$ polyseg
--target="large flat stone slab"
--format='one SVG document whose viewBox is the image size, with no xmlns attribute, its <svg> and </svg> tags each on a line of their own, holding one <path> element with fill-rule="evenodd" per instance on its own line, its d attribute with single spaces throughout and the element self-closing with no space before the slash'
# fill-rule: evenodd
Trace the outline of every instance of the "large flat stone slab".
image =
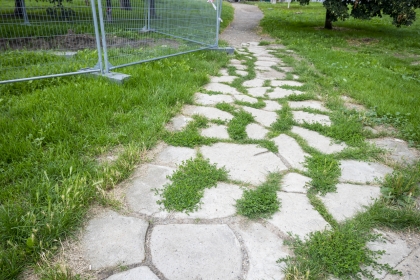
<svg viewBox="0 0 420 280">
<path fill-rule="evenodd" d="M 163 274 L 168 279 L 174 280 L 197 279 L 238 279 L 240 275 L 242 266 L 242 255 L 240 245 L 234 234 L 227 225 L 214 224 L 210 225 L 190 224 L 180 224 L 176 225 L 158 225 L 153 228 L 150 241 L 150 246 L 153 263 Z"/>
<path fill-rule="evenodd" d="M 307 141 L 308 145 L 316 149 L 321 152 L 326 154 L 330 154 L 338 152 L 340 152 L 348 146 L 344 143 L 338 144 L 333 143 L 333 139 L 330 138 L 322 135 L 317 132 L 313 131 L 303 128 L 300 127 L 294 126 L 291 131 L 291 132 L 296 134 L 303 138 L 303 139 Z"/>
<path fill-rule="evenodd" d="M 374 200 L 380 197 L 380 189 L 379 187 L 364 185 L 342 184 L 337 184 L 337 193 L 328 193 L 324 196 L 319 197 L 325 205 L 329 213 L 339 222 L 341 222 L 348 218 L 352 218 L 358 211 L 362 211 L 365 209 L 362 207 L 372 204 Z"/>
<path fill-rule="evenodd" d="M 242 107 L 246 112 L 251 113 L 254 117 L 256 122 L 257 122 L 267 127 L 271 126 L 274 122 L 276 122 L 278 116 L 277 113 L 248 107 L 242 106 Z"/>
<path fill-rule="evenodd" d="M 225 112 L 216 108 L 199 106 L 187 105 L 185 105 L 182 112 L 185 115 L 191 116 L 196 115 L 200 115 L 205 117 L 211 120 L 216 120 L 218 119 L 226 121 L 230 121 L 233 117 L 234 116 L 229 113 Z"/>
<path fill-rule="evenodd" d="M 323 124 L 321 125 L 329 126 L 331 125 L 331 121 L 329 117 L 330 116 L 318 114 L 305 112 L 303 111 L 292 111 L 293 117 L 293 118 L 296 122 L 300 124 L 307 123 L 311 124 L 316 123 Z"/>
<path fill-rule="evenodd" d="M 159 279 L 149 268 L 145 266 L 140 266 L 142 267 L 138 267 L 116 274 L 115 274 L 107 278 L 107 280 L 140 280 L 138 279 L 145 280 L 159 280 Z"/>
<path fill-rule="evenodd" d="M 276 61 L 256 61 L 255 64 L 255 66 L 274 66 L 278 64 Z"/>
<path fill-rule="evenodd" d="M 153 164 L 158 165 L 169 166 L 167 167 L 175 168 L 179 165 L 184 161 L 195 158 L 196 154 L 195 150 L 190 148 L 182 147 L 166 146 L 156 155 L 152 162 Z"/>
<path fill-rule="evenodd" d="M 278 148 L 278 152 L 284 160 L 286 160 L 289 165 L 293 168 L 303 171 L 307 170 L 304 166 L 305 158 L 309 156 L 309 154 L 305 153 L 295 139 L 285 134 L 282 134 L 277 137 L 272 139 L 275 143 Z"/>
<path fill-rule="evenodd" d="M 238 70 L 247 70 L 247 66 L 245 65 L 233 64 L 228 65 L 235 68 Z"/>
<path fill-rule="evenodd" d="M 402 277 L 398 275 L 389 275 L 389 274 L 383 279 L 386 280 L 417 280 L 419 279 L 420 271 L 419 258 L 420 260 L 420 247 L 417 248 L 417 249 L 413 251 L 410 255 L 398 264 L 398 265 L 394 268 L 402 272 L 403 276 Z"/>
<path fill-rule="evenodd" d="M 385 165 L 379 163 L 369 162 L 365 162 L 353 160 L 340 160 L 341 175 L 339 179 L 341 183 L 342 182 L 350 182 L 364 184 L 370 184 L 374 183 L 378 181 L 383 181 L 386 175 L 393 172 L 393 169 Z"/>
<path fill-rule="evenodd" d="M 278 102 L 269 100 L 265 100 L 266 105 L 263 109 L 263 110 L 270 111 L 277 111 L 282 109 L 282 104 L 281 106 Z"/>
<path fill-rule="evenodd" d="M 244 77 L 248 75 L 248 72 L 243 70 L 236 70 L 235 73 L 240 76 Z"/>
<path fill-rule="evenodd" d="M 246 126 L 246 132 L 249 138 L 252 139 L 265 139 L 266 134 L 269 132 L 268 130 L 260 125 L 253 123 L 250 124 Z"/>
<path fill-rule="evenodd" d="M 180 131 L 184 129 L 188 124 L 189 122 L 193 120 L 191 117 L 187 117 L 182 115 L 178 115 L 178 116 L 173 117 L 169 123 L 166 127 L 167 130 L 170 131 Z"/>
<path fill-rule="evenodd" d="M 282 61 L 278 58 L 273 55 L 269 54 L 265 55 L 267 56 L 259 56 L 257 59 L 257 61 L 269 61 L 277 63 L 282 63 Z"/>
<path fill-rule="evenodd" d="M 240 234 L 247 249 L 249 260 L 249 270 L 246 279 L 283 279 L 284 275 L 282 271 L 284 264 L 280 265 L 275 262 L 280 258 L 283 258 L 289 255 L 287 247 L 283 245 L 283 240 L 260 224 L 252 222 L 247 223 L 235 223 L 232 228 Z"/>
<path fill-rule="evenodd" d="M 307 187 L 305 186 L 311 182 L 311 178 L 302 175 L 297 173 L 287 173 L 283 178 L 281 182 L 281 189 L 283 192 L 302 193 L 306 193 L 307 191 Z"/>
<path fill-rule="evenodd" d="M 390 157 L 395 161 L 401 164 L 407 163 L 412 164 L 420 160 L 420 153 L 417 149 L 409 147 L 407 142 L 403 140 L 389 137 L 384 138 L 367 140 L 372 143 L 381 148 L 388 150 L 390 153 Z"/>
<path fill-rule="evenodd" d="M 209 219 L 222 218 L 236 215 L 236 206 L 235 208 L 236 201 L 242 197 L 243 191 L 239 186 L 231 184 L 223 183 L 218 183 L 216 187 L 204 190 L 203 198 L 201 200 L 201 207 L 198 211 L 187 214 L 185 213 L 177 213 L 173 216 L 176 218 L 182 218 Z"/>
<path fill-rule="evenodd" d="M 286 74 L 282 72 L 279 72 L 273 69 L 269 69 L 271 70 L 261 71 L 257 71 L 256 74 L 256 78 L 267 80 L 276 79 L 284 79 L 286 76 Z"/>
<path fill-rule="evenodd" d="M 234 81 L 237 77 L 235 76 L 222 76 L 218 77 L 211 77 L 210 82 L 213 83 L 230 83 Z"/>
<path fill-rule="evenodd" d="M 268 97 L 271 99 L 278 99 L 287 97 L 291 95 L 299 95 L 304 93 L 298 90 L 293 90 L 280 88 L 276 88 L 271 92 L 267 93 Z"/>
<path fill-rule="evenodd" d="M 212 124 L 207 128 L 203 129 L 200 133 L 202 136 L 206 137 L 222 139 L 230 139 L 227 129 L 227 127 L 223 125 Z"/>
<path fill-rule="evenodd" d="M 157 202 L 161 197 L 155 194 L 155 189 L 162 189 L 164 185 L 170 183 L 170 180 L 166 178 L 173 173 L 174 169 L 169 167 L 153 165 L 151 164 L 146 164 L 141 166 L 139 170 L 135 172 L 139 175 L 132 180 L 126 194 L 126 198 L 130 209 L 135 212 L 151 216 L 165 217 L 167 212 L 162 212 Z"/>
<path fill-rule="evenodd" d="M 236 95 L 234 96 L 235 100 L 243 102 L 253 103 L 257 103 L 259 101 L 256 98 L 241 94 L 242 95 Z"/>
<path fill-rule="evenodd" d="M 195 96 L 195 102 L 200 105 L 216 105 L 216 104 L 225 102 L 226 103 L 233 103 L 234 101 L 233 97 L 230 95 L 216 94 L 218 95 L 212 95 L 200 93 L 196 93 Z"/>
<path fill-rule="evenodd" d="M 309 200 L 305 194 L 277 192 L 277 196 L 281 201 L 281 206 L 280 211 L 274 214 L 274 216 L 267 221 L 286 234 L 289 232 L 302 238 L 311 232 L 322 230 L 329 228 L 329 225 L 313 207 L 310 203 Z"/>
<path fill-rule="evenodd" d="M 235 95 L 236 94 L 240 94 L 240 92 L 235 88 L 224 84 L 218 83 L 208 83 L 204 88 L 209 91 L 222 92 L 220 93 L 229 94 Z"/>
<path fill-rule="evenodd" d="M 244 82 L 243 85 L 243 86 L 248 87 L 262 87 L 265 81 L 266 80 L 260 79 L 252 79 L 254 80 L 249 80 Z"/>
<path fill-rule="evenodd" d="M 271 80 L 271 85 L 276 87 L 287 86 L 292 86 L 299 87 L 303 86 L 303 83 L 295 81 L 285 80 L 273 80 L 272 82 Z"/>
<path fill-rule="evenodd" d="M 211 163 L 216 163 L 219 168 L 225 166 L 229 173 L 229 178 L 233 180 L 237 180 L 257 185 L 265 181 L 267 173 L 286 170 L 286 167 L 277 156 L 265 149 L 253 144 L 245 145 L 226 143 L 218 143 L 211 146 L 202 146 L 201 151 L 204 157 L 209 159 Z"/>
<path fill-rule="evenodd" d="M 307 108 L 314 109 L 322 111 L 329 112 L 330 110 L 325 107 L 322 102 L 313 100 L 309 100 L 305 101 L 289 101 L 288 103 L 290 108 L 295 109 L 302 109 Z"/>
<path fill-rule="evenodd" d="M 270 87 L 252 87 L 247 89 L 248 93 L 249 94 L 255 97 L 264 97 L 265 94 Z"/>
<path fill-rule="evenodd" d="M 113 211 L 107 211 L 100 216 L 90 220 L 86 228 L 86 231 L 82 239 L 84 257 L 90 263 L 91 267 L 95 270 L 118 265 L 129 265 L 142 262 L 145 257 L 145 237 L 148 226 L 148 222 L 141 219 L 131 217 L 127 217 L 120 215 Z"/>
</svg>

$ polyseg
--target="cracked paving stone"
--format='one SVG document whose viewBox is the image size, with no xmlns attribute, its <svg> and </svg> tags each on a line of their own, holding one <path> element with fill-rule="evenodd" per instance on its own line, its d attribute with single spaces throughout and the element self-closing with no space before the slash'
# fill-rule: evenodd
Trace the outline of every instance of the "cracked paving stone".
<svg viewBox="0 0 420 280">
<path fill-rule="evenodd" d="M 303 138 L 303 139 L 307 141 L 308 145 L 316 149 L 321 152 L 326 154 L 330 154 L 338 152 L 340 152 L 348 146 L 344 143 L 338 144 L 333 143 L 333 139 L 330 138 L 322 135 L 317 132 L 313 131 L 303 128 L 300 127 L 294 126 L 291 131 L 291 132 L 296 134 Z"/>
<path fill-rule="evenodd" d="M 307 186 L 311 181 L 312 179 L 310 178 L 297 173 L 287 173 L 283 178 L 281 184 L 281 189 L 283 192 L 302 193 L 307 193 Z"/>
<path fill-rule="evenodd" d="M 270 111 L 277 111 L 282 109 L 282 104 L 281 106 L 278 102 L 269 100 L 265 100 L 266 105 L 263 109 L 263 110 Z"/>
<path fill-rule="evenodd" d="M 260 184 L 266 180 L 266 176 L 271 172 L 275 172 L 287 170 L 287 168 L 278 157 L 271 152 L 254 144 L 243 145 L 227 143 L 218 143 L 211 146 L 203 146 L 200 150 L 204 157 L 209 159 L 211 163 L 216 163 L 219 168 L 224 166 L 228 171 L 229 179 L 247 182 L 256 185 Z"/>
<path fill-rule="evenodd" d="M 254 123 L 252 123 L 246 126 L 246 132 L 249 138 L 252 139 L 265 139 L 266 134 L 270 131 L 268 130 L 262 126 Z"/>
<path fill-rule="evenodd" d="M 195 96 L 195 102 L 200 105 L 215 105 L 219 103 L 233 103 L 234 101 L 233 97 L 229 95 L 224 95 L 220 94 L 216 95 L 211 95 L 200 93 L 196 93 Z"/>
<path fill-rule="evenodd" d="M 235 95 L 234 98 L 238 101 L 252 103 L 256 103 L 259 101 L 256 98 L 250 97 L 246 95 Z"/>
<path fill-rule="evenodd" d="M 287 97 L 291 95 L 300 95 L 304 93 L 298 90 L 292 90 L 280 88 L 276 88 L 271 92 L 267 93 L 267 94 L 270 99 L 278 99 Z"/>
<path fill-rule="evenodd" d="M 166 127 L 167 130 L 172 132 L 184 130 L 182 129 L 185 128 L 189 122 L 193 120 L 192 118 L 181 115 L 180 115 L 173 117 L 169 123 Z"/>
<path fill-rule="evenodd" d="M 254 87 L 250 88 L 247 88 L 248 94 L 249 94 L 255 97 L 264 97 L 265 94 L 270 87 Z"/>
<path fill-rule="evenodd" d="M 340 182 L 349 182 L 365 184 L 371 184 L 379 181 L 383 181 L 386 175 L 392 173 L 393 169 L 385 165 L 379 163 L 369 162 L 365 162 L 353 160 L 340 160 L 341 175 L 339 179 Z"/>
<path fill-rule="evenodd" d="M 140 280 L 138 279 L 145 280 L 159 280 L 159 279 L 149 268 L 145 266 L 140 266 L 142 267 L 138 267 L 116 274 L 115 274 L 107 278 L 106 280 Z"/>
<path fill-rule="evenodd" d="M 215 138 L 222 139 L 230 139 L 227 129 L 227 127 L 223 125 L 212 124 L 207 128 L 203 129 L 200 134 L 205 137 Z"/>
<path fill-rule="evenodd" d="M 236 94 L 241 94 L 237 89 L 228 85 L 223 84 L 219 83 L 208 83 L 204 88 L 209 91 L 222 92 L 220 93 L 229 94 L 235 95 Z"/>
<path fill-rule="evenodd" d="M 284 79 L 286 76 L 286 74 L 282 72 L 279 72 L 273 69 L 270 70 L 261 72 L 257 72 L 256 74 L 256 78 L 259 79 L 267 80 L 276 79 Z"/>
<path fill-rule="evenodd" d="M 267 127 L 269 127 L 276 121 L 278 117 L 277 113 L 248 107 L 244 106 L 241 107 L 247 112 L 250 113 L 254 116 L 256 122 L 257 122 Z"/>
<path fill-rule="evenodd" d="M 238 279 L 240 275 L 242 266 L 242 256 L 240 244 L 233 232 L 227 225 L 215 224 L 170 224 L 168 225 L 156 225 L 151 233 L 150 246 L 153 263 L 163 274 L 168 279 L 174 280 L 197 279 Z"/>
<path fill-rule="evenodd" d="M 249 80 L 244 82 L 243 85 L 245 87 L 262 87 L 265 81 L 266 80 L 260 79 L 252 79 L 254 80 Z"/>
<path fill-rule="evenodd" d="M 303 150 L 294 138 L 289 136 L 285 134 L 282 134 L 277 137 L 272 139 L 275 143 L 278 148 L 278 152 L 288 163 L 293 168 L 303 171 L 307 170 L 304 165 L 306 158 L 311 156 L 303 151 Z"/>
<path fill-rule="evenodd" d="M 313 100 L 308 100 L 306 101 L 288 101 L 290 108 L 294 109 L 298 109 L 309 108 L 327 112 L 330 112 L 330 110 L 325 107 L 324 106 L 322 102 Z"/>
<path fill-rule="evenodd" d="M 229 113 L 225 112 L 216 108 L 199 106 L 187 105 L 186 104 L 183 108 L 182 112 L 183 114 L 191 116 L 196 115 L 200 115 L 205 117 L 211 120 L 218 120 L 218 119 L 226 121 L 230 121 L 233 117 L 234 116 Z"/>
<path fill-rule="evenodd" d="M 316 123 L 323 124 L 321 125 L 331 126 L 331 121 L 329 117 L 330 116 L 318 114 L 305 112 L 303 111 L 292 111 L 293 117 L 293 118 L 296 122 L 300 124 L 307 123 L 311 124 Z"/>
<path fill-rule="evenodd" d="M 420 271 L 420 267 L 419 263 L 420 259 L 420 247 L 416 248 L 411 254 L 396 266 L 395 269 L 402 272 L 403 276 L 402 277 L 398 275 L 392 275 L 388 274 L 384 279 L 385 280 L 417 280 L 419 279 Z"/>
<path fill-rule="evenodd" d="M 161 165 L 170 167 L 175 168 L 179 165 L 184 161 L 195 158 L 196 156 L 196 151 L 193 149 L 185 147 L 181 147 L 167 146 L 161 151 L 155 157 L 152 162 L 152 164 L 157 165 Z"/>
<path fill-rule="evenodd" d="M 386 137 L 387 138 L 372 139 L 367 141 L 372 143 L 381 148 L 388 150 L 390 153 L 390 157 L 397 162 L 401 164 L 407 163 L 409 164 L 413 164 L 420 159 L 420 153 L 417 149 L 409 147 L 407 142 L 403 140 L 394 138 Z"/>
<path fill-rule="evenodd" d="M 210 82 L 213 83 L 221 83 L 225 82 L 226 83 L 230 83 L 234 81 L 237 77 L 235 76 L 221 76 L 219 77 L 211 77 Z"/>
</svg>

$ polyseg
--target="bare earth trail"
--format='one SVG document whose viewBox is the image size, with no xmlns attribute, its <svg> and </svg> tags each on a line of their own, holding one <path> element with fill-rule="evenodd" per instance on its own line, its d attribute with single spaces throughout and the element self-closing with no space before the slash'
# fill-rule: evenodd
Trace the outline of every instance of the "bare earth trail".
<svg viewBox="0 0 420 280">
<path fill-rule="evenodd" d="M 230 138 L 226 125 L 222 125 L 220 120 L 228 122 L 235 116 L 214 107 L 223 101 L 249 112 L 256 120 L 245 128 L 249 139 L 264 139 L 279 116 L 275 113 L 282 108 L 277 99 L 286 97 L 292 94 L 299 95 L 303 91 L 286 89 L 282 86 L 300 87 L 302 83 L 292 69 L 273 54 L 280 52 L 287 54 L 285 47 L 280 45 L 259 46 L 258 41 L 271 39 L 257 34 L 259 22 L 263 15 L 255 5 L 233 4 L 235 8 L 235 19 L 220 38 L 229 42 L 242 56 L 241 61 L 232 57 L 229 67 L 236 69 L 234 75 L 223 68 L 218 77 L 211 77 L 211 82 L 205 86 L 203 92 L 196 92 L 194 104 L 185 106 L 180 114 L 171 120 L 166 129 L 173 131 L 182 131 L 193 116 L 198 114 L 216 121 L 200 131 L 201 135 L 218 139 L 218 143 L 210 146 L 202 146 L 194 148 L 176 147 L 161 143 L 149 153 L 150 161 L 138 167 L 131 178 L 115 189 L 115 195 L 123 204 L 123 210 L 94 209 L 76 241 L 68 241 L 63 247 L 63 252 L 58 258 L 58 262 L 70 268 L 73 273 L 96 279 L 120 280 L 141 279 L 151 280 L 224 279 L 284 279 L 282 268 L 276 261 L 293 253 L 282 243 L 288 238 L 288 231 L 303 238 L 311 232 L 331 228 L 310 203 L 306 193 L 311 178 L 305 176 L 305 153 L 295 138 L 283 134 L 271 139 L 279 149 L 277 154 L 255 144 L 238 144 L 225 141 Z M 170 182 L 166 177 L 173 173 L 183 161 L 195 158 L 198 153 L 219 167 L 226 166 L 232 183 L 219 183 L 216 187 L 204 190 L 201 208 L 191 213 L 168 212 L 156 203 L 161 198 L 153 189 L 161 189 Z M 341 160 L 341 175 L 336 193 L 330 193 L 320 199 L 336 221 L 340 222 L 352 217 L 381 194 L 379 186 L 371 183 L 391 172 L 392 168 L 383 164 Z M 334 154 L 346 149 L 347 145 L 300 126 L 304 122 L 331 125 L 327 109 L 320 100 L 288 101 L 296 124 L 292 129 L 293 133 L 306 141 L 308 145 L 325 154 Z M 280 172 L 284 174 L 277 196 L 281 203 L 280 210 L 269 219 L 250 220 L 236 214 L 235 200 L 241 198 L 246 186 L 256 187 L 265 181 L 269 172 Z M 383 260 L 404 273 L 404 278 L 378 274 L 378 279 L 415 279 L 420 273 L 420 245 L 417 239 L 384 231 L 386 243 L 369 244 L 372 248 L 387 250 Z M 418 154 L 408 149 L 403 140 L 388 139 L 393 146 L 394 160 L 418 158 Z M 241 84 L 247 89 L 246 95 L 230 85 L 237 77 L 246 76 L 249 71 L 245 63 L 247 59 L 255 60 L 256 77 Z M 265 107 L 258 109 L 234 103 L 238 101 L 253 103 L 258 102 L 257 97 L 264 101 Z M 306 108 L 316 109 L 317 114 L 302 111 Z M 209 91 L 221 93 L 212 96 Z"/>
</svg>

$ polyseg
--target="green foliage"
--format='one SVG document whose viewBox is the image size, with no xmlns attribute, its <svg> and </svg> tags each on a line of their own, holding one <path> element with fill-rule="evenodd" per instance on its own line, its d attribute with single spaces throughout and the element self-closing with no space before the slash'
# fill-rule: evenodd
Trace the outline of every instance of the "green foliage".
<svg viewBox="0 0 420 280">
<path fill-rule="evenodd" d="M 282 133 L 286 132 L 290 130 L 294 124 L 293 116 L 292 111 L 288 104 L 289 103 L 284 102 L 283 104 L 282 102 L 282 109 L 278 112 L 278 116 L 279 116 L 276 121 L 271 125 L 272 131 L 278 133 Z"/>
<path fill-rule="evenodd" d="M 228 123 L 228 127 L 227 130 L 231 139 L 235 140 L 240 140 L 245 139 L 248 137 L 246 131 L 246 126 L 254 121 L 254 120 L 253 116 L 249 113 L 243 110 L 238 111 L 240 112 L 235 113 L 235 115 L 233 119 Z"/>
<path fill-rule="evenodd" d="M 367 212 L 361 215 L 365 219 L 369 220 L 374 227 L 386 227 L 397 230 L 413 230 L 419 232 L 420 230 L 420 211 L 411 207 L 390 207 L 383 202 L 379 201 L 374 204 Z"/>
<path fill-rule="evenodd" d="M 245 190 L 241 199 L 236 200 L 236 205 L 238 214 L 245 216 L 252 219 L 259 218 L 267 218 L 271 217 L 274 213 L 278 211 L 280 206 L 280 203 L 277 197 L 276 191 L 278 191 L 281 179 L 281 175 L 277 173 L 270 173 L 268 177 L 266 182 L 254 190 Z"/>
<path fill-rule="evenodd" d="M 257 101 L 259 102 L 254 103 L 239 101 L 235 101 L 235 105 L 236 104 L 240 105 L 254 108 L 259 109 L 264 108 L 266 105 L 264 101 L 260 99 L 260 100 Z"/>
<path fill-rule="evenodd" d="M 227 172 L 224 168 L 218 169 L 215 164 L 211 165 L 208 160 L 203 159 L 200 155 L 195 159 L 184 162 L 180 165 L 175 173 L 167 178 L 173 181 L 168 185 L 165 186 L 163 190 L 157 190 L 160 194 L 162 198 L 158 203 L 163 205 L 167 211 L 191 212 L 197 210 L 205 188 L 215 187 L 218 181 L 227 181 Z"/>
<path fill-rule="evenodd" d="M 312 187 L 311 190 L 322 194 L 326 194 L 328 192 L 332 192 L 336 190 L 336 185 L 341 172 L 338 161 L 334 157 L 330 155 L 317 154 L 313 154 L 312 157 L 307 157 L 305 165 L 308 169 L 308 176 L 313 179 L 310 183 Z"/>
<path fill-rule="evenodd" d="M 385 178 L 385 180 L 381 189 L 382 197 L 387 204 L 395 206 L 405 207 L 414 206 L 416 197 L 420 194 L 420 165 L 417 167 L 409 167 L 412 170 L 395 171 L 391 174 L 388 174 Z"/>
<path fill-rule="evenodd" d="M 395 273 L 389 266 L 380 264 L 376 261 L 378 256 L 382 255 L 384 251 L 372 251 L 366 248 L 366 242 L 378 240 L 379 236 L 371 233 L 356 223 L 350 221 L 331 230 L 319 231 L 309 234 L 309 236 L 302 241 L 297 235 L 294 240 L 288 244 L 293 247 L 295 256 L 279 259 L 278 262 L 285 262 L 286 266 L 285 271 L 286 275 L 293 275 L 294 268 L 301 272 L 305 272 L 309 271 L 309 279 L 326 279 L 331 275 L 340 279 L 362 279 L 363 276 L 369 279 L 374 279 L 373 274 L 365 268 L 361 268 L 361 266 L 365 267 L 370 266 L 377 271 L 385 271 Z"/>
</svg>

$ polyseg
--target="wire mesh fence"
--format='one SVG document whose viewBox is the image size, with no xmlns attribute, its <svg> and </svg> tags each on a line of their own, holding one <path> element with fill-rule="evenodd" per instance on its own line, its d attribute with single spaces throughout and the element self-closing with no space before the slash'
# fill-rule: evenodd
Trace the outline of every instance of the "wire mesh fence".
<svg viewBox="0 0 420 280">
<path fill-rule="evenodd" d="M 99 72 L 105 73 L 117 68 L 198 50 L 217 47 L 219 22 L 221 12 L 222 0 L 160 0 L 30 0 L 1 0 L 0 5 L 0 83 L 10 82 L 82 73 Z"/>
</svg>

